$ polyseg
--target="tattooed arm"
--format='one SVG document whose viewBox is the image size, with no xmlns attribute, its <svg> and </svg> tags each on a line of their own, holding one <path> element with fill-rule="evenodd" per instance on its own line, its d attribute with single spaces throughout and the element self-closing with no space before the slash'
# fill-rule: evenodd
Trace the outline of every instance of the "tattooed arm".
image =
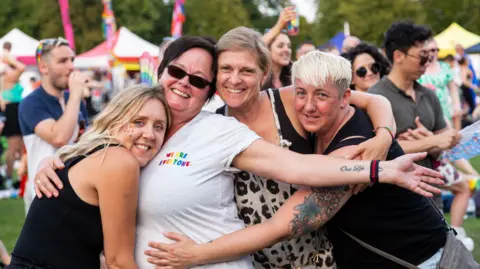
<svg viewBox="0 0 480 269">
<path fill-rule="evenodd" d="M 289 237 L 299 236 L 314 231 L 327 222 L 336 214 L 352 195 L 350 186 L 342 186 L 340 187 L 331 187 L 315 188 L 301 191 L 303 192 L 298 195 L 304 199 L 303 203 L 294 206 L 293 211 L 289 207 L 296 203 L 298 198 L 293 200 L 291 204 L 287 203 L 275 214 L 274 218 L 280 218 L 282 219 L 293 215 L 289 224 Z"/>
<path fill-rule="evenodd" d="M 187 238 L 173 233 L 165 234 L 169 238 L 180 242 L 173 245 L 155 243 L 150 246 L 165 252 L 147 252 L 147 255 L 157 258 L 159 263 L 152 262 L 158 265 L 169 265 L 175 268 L 187 267 L 202 264 L 233 260 L 273 245 L 280 241 L 310 232 L 322 226 L 336 214 L 352 195 L 351 189 L 348 185 L 339 187 L 303 188 L 299 190 L 292 196 L 287 201 L 275 214 L 272 218 L 260 224 L 251 226 L 228 235 L 223 236 L 208 243 L 199 245 Z M 350 147 L 345 147 L 329 154 L 335 156 L 345 156 L 345 152 L 348 152 Z M 168 264 L 160 263 L 161 259 L 168 260 Z"/>
</svg>

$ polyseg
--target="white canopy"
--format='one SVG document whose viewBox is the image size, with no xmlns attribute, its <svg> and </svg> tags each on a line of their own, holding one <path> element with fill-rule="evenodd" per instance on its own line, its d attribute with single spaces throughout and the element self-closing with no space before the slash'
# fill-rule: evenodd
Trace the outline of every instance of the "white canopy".
<svg viewBox="0 0 480 269">
<path fill-rule="evenodd" d="M 35 52 L 39 43 L 39 41 L 31 37 L 24 33 L 20 29 L 14 28 L 4 36 L 0 40 L 0 47 L 6 42 L 10 42 L 12 45 L 12 49 L 11 54 L 16 57 L 21 61 L 27 64 L 35 64 Z"/>
<path fill-rule="evenodd" d="M 159 47 L 141 38 L 129 30 L 125 27 L 121 27 L 119 31 L 117 31 L 113 50 L 113 54 L 119 63 L 126 62 L 128 63 L 137 62 L 143 53 L 147 52 L 152 55 L 158 55 Z M 75 63 L 76 68 L 104 68 L 108 67 L 108 56 L 107 43 L 104 42 L 92 49 L 77 56 Z"/>
</svg>

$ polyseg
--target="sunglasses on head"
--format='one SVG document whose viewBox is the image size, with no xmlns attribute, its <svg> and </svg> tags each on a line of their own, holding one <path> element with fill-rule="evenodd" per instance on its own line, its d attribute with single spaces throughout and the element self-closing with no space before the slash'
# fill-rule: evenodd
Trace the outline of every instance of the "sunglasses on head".
<svg viewBox="0 0 480 269">
<path fill-rule="evenodd" d="M 174 65 L 170 65 L 167 67 L 167 71 L 169 75 L 177 79 L 183 79 L 187 75 L 189 79 L 189 83 L 193 86 L 197 88 L 202 89 L 211 84 L 209 81 L 201 77 L 194 75 L 189 74 L 185 71 L 179 67 Z"/>
<path fill-rule="evenodd" d="M 61 37 L 57 37 L 59 38 L 44 39 L 39 41 L 39 44 L 36 51 L 36 56 L 37 62 L 40 61 L 41 56 L 45 53 L 46 50 L 51 50 L 58 47 L 63 46 L 70 46 L 69 42 L 65 39 Z"/>
<path fill-rule="evenodd" d="M 355 73 L 357 76 L 362 78 L 365 77 L 368 71 L 367 68 L 362 66 L 363 67 L 359 67 L 355 72 Z M 376 75 L 377 74 L 380 72 L 380 68 L 379 64 L 375 62 L 369 68 L 372 73 Z"/>
</svg>

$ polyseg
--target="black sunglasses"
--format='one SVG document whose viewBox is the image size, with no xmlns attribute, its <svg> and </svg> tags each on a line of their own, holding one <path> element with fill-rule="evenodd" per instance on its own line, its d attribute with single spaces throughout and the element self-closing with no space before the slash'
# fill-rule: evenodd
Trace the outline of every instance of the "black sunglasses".
<svg viewBox="0 0 480 269">
<path fill-rule="evenodd" d="M 363 67 L 359 67 L 355 72 L 355 73 L 357 76 L 362 78 L 366 76 L 368 70 L 366 69 L 368 68 L 361 66 Z M 380 72 L 380 66 L 379 64 L 375 62 L 369 68 L 372 73 L 376 75 L 377 74 Z"/>
<path fill-rule="evenodd" d="M 422 55 L 418 56 L 406 53 L 407 56 L 411 56 L 411 57 L 419 59 L 419 63 L 422 67 L 424 65 L 431 60 L 431 57 L 428 55 Z"/>
<path fill-rule="evenodd" d="M 197 88 L 202 89 L 211 84 L 209 81 L 201 77 L 194 75 L 189 74 L 185 71 L 179 67 L 174 65 L 170 65 L 167 67 L 167 71 L 169 75 L 177 79 L 183 79 L 187 75 L 189 79 L 189 83 L 193 86 Z"/>
</svg>

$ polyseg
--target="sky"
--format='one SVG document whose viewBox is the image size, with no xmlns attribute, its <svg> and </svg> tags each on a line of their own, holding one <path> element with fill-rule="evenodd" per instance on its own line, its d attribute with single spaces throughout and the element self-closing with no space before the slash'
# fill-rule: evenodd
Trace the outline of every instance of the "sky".
<svg viewBox="0 0 480 269">
<path fill-rule="evenodd" d="M 307 20 L 307 21 L 311 22 L 315 19 L 316 11 L 315 0 L 290 0 L 296 5 L 297 5 L 299 13 L 304 16 Z"/>
</svg>

